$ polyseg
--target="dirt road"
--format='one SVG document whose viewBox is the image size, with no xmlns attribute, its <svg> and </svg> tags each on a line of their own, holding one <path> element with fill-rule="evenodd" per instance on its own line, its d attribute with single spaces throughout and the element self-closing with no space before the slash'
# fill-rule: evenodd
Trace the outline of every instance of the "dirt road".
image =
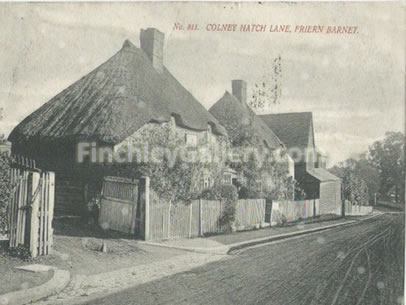
<svg viewBox="0 0 406 305">
<path fill-rule="evenodd" d="M 360 223 L 281 242 L 243 250 L 235 253 L 232 259 L 218 261 L 186 272 L 141 285 L 95 301 L 91 304 L 223 304 L 248 304 L 305 305 L 328 304 L 334 305 L 391 304 L 400 304 L 403 292 L 404 248 L 404 214 L 386 214 Z"/>
</svg>

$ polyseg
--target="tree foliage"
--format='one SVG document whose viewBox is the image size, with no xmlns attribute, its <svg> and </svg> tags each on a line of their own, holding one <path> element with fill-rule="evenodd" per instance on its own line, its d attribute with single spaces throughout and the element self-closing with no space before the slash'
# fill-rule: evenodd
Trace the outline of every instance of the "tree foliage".
<svg viewBox="0 0 406 305">
<path fill-rule="evenodd" d="M 282 60 L 280 54 L 278 57 L 274 58 L 272 62 L 272 66 L 270 70 L 270 75 L 265 76 L 266 80 L 261 83 L 255 84 L 253 88 L 251 97 L 248 102 L 252 109 L 262 109 L 273 104 L 278 103 L 280 98 L 282 94 L 281 86 L 282 70 Z"/>
<path fill-rule="evenodd" d="M 0 133 L 0 144 L 4 143 L 6 140 L 5 136 L 3 135 L 5 134 Z M 0 120 L 4 119 L 3 118 L 3 108 L 0 108 Z"/>
<path fill-rule="evenodd" d="M 184 139 L 172 131 L 168 124 L 161 124 L 153 128 L 141 131 L 135 141 L 141 146 L 147 143 L 150 150 L 158 148 L 173 152 L 174 159 L 163 151 L 162 154 L 161 162 L 137 162 L 127 163 L 120 165 L 115 165 L 117 174 L 125 177 L 138 178 L 147 176 L 150 177 L 150 183 L 151 187 L 161 198 L 165 198 L 173 203 L 180 201 L 187 203 L 199 196 L 202 190 L 201 186 L 204 174 L 209 175 L 214 184 L 218 184 L 222 176 L 222 165 L 214 162 L 203 162 L 201 159 L 196 162 L 187 162 L 174 152 L 179 150 L 179 148 L 185 148 Z M 121 153 L 126 154 L 127 150 Z"/>
<path fill-rule="evenodd" d="M 374 199 L 375 195 L 379 193 L 380 185 L 380 176 L 378 170 L 371 165 L 368 161 L 366 157 L 366 154 L 362 154 L 356 164 L 356 169 L 358 172 L 360 176 L 365 182 L 367 186 L 368 190 L 368 196 L 371 203 Z"/>
<path fill-rule="evenodd" d="M 7 207 L 9 202 L 10 194 L 10 177 L 9 173 L 10 167 L 10 158 L 7 152 L 0 155 L 0 227 L 2 227 L 6 224 L 7 220 Z M 5 141 L 4 135 L 0 134 L 0 143 Z M 0 119 L 2 119 L 2 108 L 0 108 Z"/>
<path fill-rule="evenodd" d="M 245 162 L 228 162 L 227 165 L 235 170 L 243 180 L 239 186 L 239 192 L 240 198 L 267 198 L 277 200 L 294 199 L 295 193 L 299 195 L 303 193 L 294 179 L 288 175 L 288 156 L 285 150 L 272 151 L 262 142 L 254 127 L 254 119 L 255 113 L 251 110 L 250 116 L 243 124 L 232 119 L 222 121 L 223 125 L 226 127 L 232 147 L 236 150 L 241 149 L 240 154 L 246 156 Z M 265 156 L 261 165 L 256 155 Z M 277 162 L 276 158 L 276 154 L 280 154 Z M 257 152 L 249 152 L 250 148 Z M 285 160 L 283 163 L 279 160 Z"/>
<path fill-rule="evenodd" d="M 352 158 L 340 163 L 329 170 L 333 173 L 333 174 L 341 178 L 343 183 L 343 193 L 344 199 L 349 201 L 353 204 L 360 205 L 367 205 L 370 199 L 373 199 L 370 197 L 369 186 L 367 181 L 370 181 L 371 187 L 380 182 L 373 181 L 373 176 L 369 177 L 369 175 L 373 173 L 373 169 L 369 167 L 365 163 L 365 159 L 357 160 Z"/>
<path fill-rule="evenodd" d="M 371 165 L 379 171 L 381 183 L 380 192 L 382 195 L 387 196 L 393 189 L 395 192 L 395 199 L 398 203 L 402 197 L 404 201 L 405 178 L 404 159 L 404 146 L 405 140 L 404 135 L 400 132 L 387 132 L 383 140 L 374 142 L 369 148 L 368 156 L 368 160 Z"/>
</svg>

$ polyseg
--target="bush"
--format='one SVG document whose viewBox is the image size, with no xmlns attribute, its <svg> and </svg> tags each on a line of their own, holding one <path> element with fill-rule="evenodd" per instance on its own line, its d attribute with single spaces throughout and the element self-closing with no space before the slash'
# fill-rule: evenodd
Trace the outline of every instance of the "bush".
<svg viewBox="0 0 406 305">
<path fill-rule="evenodd" d="M 214 188 L 210 188 L 206 189 L 201 192 L 200 197 L 201 199 L 210 200 L 219 200 L 221 199 L 219 193 L 219 189 L 215 187 Z"/>
<path fill-rule="evenodd" d="M 225 226 L 227 231 L 231 231 L 231 228 L 234 223 L 235 219 L 236 209 L 236 204 L 238 199 L 238 195 L 237 188 L 233 185 L 222 185 L 220 188 L 220 195 L 225 205 L 222 216 L 220 217 L 219 221 L 221 226 Z"/>
<path fill-rule="evenodd" d="M 220 197 L 224 200 L 229 200 L 235 202 L 237 199 L 238 201 L 238 193 L 236 187 L 233 185 L 221 185 L 219 188 Z"/>
<path fill-rule="evenodd" d="M 230 231 L 235 219 L 236 207 L 236 203 L 238 199 L 238 193 L 237 188 L 233 185 L 217 185 L 213 187 L 205 190 L 201 193 L 200 198 L 208 200 L 222 200 L 225 206 L 222 214 L 219 220 L 221 226 L 224 226 L 226 229 L 226 231 Z"/>
<path fill-rule="evenodd" d="M 235 220 L 236 208 L 236 201 L 226 200 L 225 202 L 225 206 L 223 212 L 223 213 L 219 220 L 221 226 L 224 226 L 228 232 L 232 230 L 231 229 L 233 225 Z"/>
<path fill-rule="evenodd" d="M 249 188 L 245 186 L 241 186 L 238 193 L 238 198 L 243 199 L 255 199 L 260 198 L 260 193 L 257 191 L 251 188 Z"/>
<path fill-rule="evenodd" d="M 217 185 L 211 188 L 206 189 L 201 192 L 200 197 L 200 198 L 208 200 L 228 200 L 226 199 L 233 200 L 238 200 L 238 193 L 237 188 L 233 185 L 226 185 L 222 184 L 224 185 Z"/>
</svg>

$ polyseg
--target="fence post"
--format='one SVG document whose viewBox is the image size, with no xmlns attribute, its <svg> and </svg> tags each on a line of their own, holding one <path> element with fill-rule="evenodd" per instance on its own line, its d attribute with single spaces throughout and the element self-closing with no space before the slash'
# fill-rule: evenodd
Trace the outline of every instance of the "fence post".
<svg viewBox="0 0 406 305">
<path fill-rule="evenodd" d="M 203 236 L 203 232 L 202 215 L 202 205 L 201 198 L 199 198 L 199 236 Z"/>
<path fill-rule="evenodd" d="M 189 238 L 193 237 L 192 236 L 192 220 L 193 212 L 192 208 L 193 202 L 192 202 L 188 205 L 190 205 L 189 222 Z"/>
<path fill-rule="evenodd" d="M 345 213 L 346 205 L 345 200 L 342 200 L 341 209 L 341 216 L 344 217 L 345 217 Z"/>
<path fill-rule="evenodd" d="M 144 232 L 144 236 L 145 240 L 149 240 L 150 238 L 150 179 L 149 177 L 145 177 L 145 190 L 144 194 L 145 198 L 145 220 L 144 225 L 145 227 Z"/>
<path fill-rule="evenodd" d="M 172 200 L 169 200 L 168 215 L 168 222 L 167 231 L 167 235 L 168 239 L 170 237 L 171 221 L 171 214 Z"/>
<path fill-rule="evenodd" d="M 34 172 L 32 176 L 32 203 L 30 233 L 30 251 L 31 255 L 33 258 L 37 256 L 38 252 L 38 214 L 40 199 L 41 199 L 40 192 L 38 189 L 40 181 L 40 174 L 36 172 Z"/>
<path fill-rule="evenodd" d="M 313 217 L 317 216 L 316 213 L 316 200 L 314 197 L 313 202 Z"/>
</svg>

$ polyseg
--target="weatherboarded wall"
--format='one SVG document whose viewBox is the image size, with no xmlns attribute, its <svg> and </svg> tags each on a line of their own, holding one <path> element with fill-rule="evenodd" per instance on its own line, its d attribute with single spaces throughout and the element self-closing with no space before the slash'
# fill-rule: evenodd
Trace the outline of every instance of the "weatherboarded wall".
<svg viewBox="0 0 406 305">
<path fill-rule="evenodd" d="M 341 199 L 341 181 L 330 181 L 328 182 L 324 182 L 320 184 L 320 214 L 334 214 L 341 215 L 341 208 L 342 204 Z"/>
</svg>

